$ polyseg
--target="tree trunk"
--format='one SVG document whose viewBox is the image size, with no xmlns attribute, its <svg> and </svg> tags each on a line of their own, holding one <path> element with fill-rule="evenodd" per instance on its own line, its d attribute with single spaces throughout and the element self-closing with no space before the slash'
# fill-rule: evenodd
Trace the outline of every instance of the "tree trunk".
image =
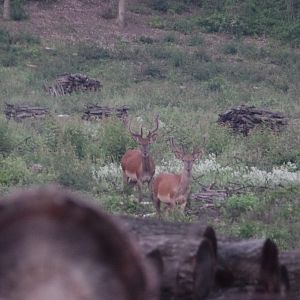
<svg viewBox="0 0 300 300">
<path fill-rule="evenodd" d="M 197 248 L 204 241 L 202 236 L 205 226 L 180 223 L 171 223 L 160 220 L 152 219 L 142 219 L 123 217 L 121 219 L 130 233 L 135 237 L 145 255 L 150 252 L 157 250 L 161 253 L 164 267 L 162 278 L 161 299 L 165 300 L 170 299 L 194 299 L 193 292 L 193 288 L 191 283 L 194 279 L 194 273 L 190 271 L 192 267 L 185 264 L 192 258 L 195 253 Z M 259 275 L 261 254 L 265 239 L 240 241 L 222 237 L 218 237 L 218 260 L 216 270 L 216 283 L 209 295 L 208 299 L 224 299 L 240 295 L 246 291 L 253 289 L 257 282 Z M 291 299 L 300 299 L 300 256 L 300 252 L 284 252 L 279 255 L 280 263 L 285 265 L 288 269 L 291 289 L 290 291 Z M 182 274 L 182 270 L 190 270 L 185 275 L 185 280 L 180 283 L 178 280 L 178 274 Z"/>
<path fill-rule="evenodd" d="M 126 0 L 119 0 L 118 11 L 118 24 L 121 30 L 122 29 L 126 26 L 126 20 L 125 16 L 126 12 Z"/>
<path fill-rule="evenodd" d="M 3 17 L 5 20 L 9 20 L 11 19 L 10 6 L 10 0 L 4 0 L 3 9 Z"/>
</svg>

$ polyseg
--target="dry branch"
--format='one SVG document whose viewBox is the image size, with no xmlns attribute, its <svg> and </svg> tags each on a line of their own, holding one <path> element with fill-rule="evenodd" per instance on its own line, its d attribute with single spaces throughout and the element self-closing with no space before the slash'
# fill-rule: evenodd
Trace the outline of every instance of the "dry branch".
<svg viewBox="0 0 300 300">
<path fill-rule="evenodd" d="M 230 127 L 235 131 L 243 134 L 248 135 L 250 131 L 258 126 L 264 126 L 269 128 L 275 131 L 280 131 L 284 126 L 288 124 L 288 119 L 283 113 L 279 112 L 273 112 L 268 110 L 262 109 L 257 108 L 253 106 L 245 106 L 243 105 L 238 107 L 230 109 L 224 113 L 219 114 L 218 123 L 224 124 Z"/>
</svg>

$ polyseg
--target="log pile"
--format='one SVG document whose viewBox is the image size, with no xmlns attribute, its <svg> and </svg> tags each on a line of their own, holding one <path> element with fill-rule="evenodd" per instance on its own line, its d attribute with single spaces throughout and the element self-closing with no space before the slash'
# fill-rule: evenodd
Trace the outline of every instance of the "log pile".
<svg viewBox="0 0 300 300">
<path fill-rule="evenodd" d="M 81 74 L 77 73 L 75 74 L 64 74 L 59 76 L 51 85 L 47 86 L 45 86 L 46 91 L 52 96 L 56 96 L 55 97 L 73 93 L 74 92 L 96 91 L 100 89 L 102 85 L 99 80 L 89 78 L 88 76 Z"/>
<path fill-rule="evenodd" d="M 19 122 L 23 120 L 28 118 L 35 119 L 41 119 L 46 117 L 49 113 L 49 109 L 44 107 L 40 107 L 20 106 L 12 104 L 7 104 L 6 102 L 4 112 L 8 121 L 12 118 L 16 121 Z"/>
<path fill-rule="evenodd" d="M 0 298 L 9 300 L 18 299 L 80 299 L 161 300 L 227 299 L 264 300 L 288 299 L 285 295 L 289 289 L 289 299 L 300 299 L 300 252 L 286 252 L 279 254 L 276 245 L 268 239 L 240 241 L 223 237 L 217 238 L 213 229 L 200 224 L 176 223 L 166 222 L 160 219 L 144 219 L 110 216 L 103 212 L 92 202 L 84 201 L 74 194 L 52 187 L 19 192 L 0 201 Z"/>
<path fill-rule="evenodd" d="M 219 114 L 218 123 L 227 125 L 231 128 L 236 132 L 241 133 L 246 136 L 248 135 L 250 131 L 258 126 L 267 127 L 274 131 L 280 131 L 284 126 L 288 124 L 288 119 L 283 113 L 279 112 L 274 112 L 264 109 L 260 109 L 253 106 L 245 106 L 243 105 L 238 107 L 230 109 L 224 113 Z"/>
<path fill-rule="evenodd" d="M 114 116 L 118 117 L 119 118 L 124 121 L 128 119 L 128 115 L 129 107 L 127 106 L 122 106 L 113 108 L 102 106 L 96 104 L 94 105 L 87 105 L 83 115 L 82 114 L 82 119 L 85 120 L 99 120 Z"/>
</svg>

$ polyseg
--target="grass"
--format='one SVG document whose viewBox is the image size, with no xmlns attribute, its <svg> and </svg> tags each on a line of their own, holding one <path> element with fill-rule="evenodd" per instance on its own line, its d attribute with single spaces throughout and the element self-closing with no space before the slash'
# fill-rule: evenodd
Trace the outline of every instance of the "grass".
<svg viewBox="0 0 300 300">
<path fill-rule="evenodd" d="M 300 144 L 299 134 L 300 96 L 300 86 L 299 49 L 283 46 L 273 41 L 262 46 L 239 39 L 233 39 L 211 49 L 209 45 L 210 36 L 200 32 L 194 22 L 186 22 L 186 16 L 172 25 L 161 40 L 144 36 L 130 43 L 116 40 L 114 47 L 108 49 L 92 44 L 58 45 L 51 51 L 44 49 L 38 38 L 26 34 L 16 36 L 4 31 L 0 31 L 0 105 L 4 107 L 4 101 L 8 103 L 48 106 L 52 116 L 44 121 L 28 121 L 23 123 L 7 122 L 0 117 L 0 189 L 4 194 L 14 187 L 55 182 L 93 195 L 108 212 L 121 214 L 146 215 L 155 213 L 152 205 L 137 203 L 136 192 L 124 193 L 119 163 L 124 151 L 136 145 L 117 119 L 100 122 L 82 122 L 81 117 L 85 104 L 96 103 L 109 106 L 126 105 L 130 107 L 130 118 L 150 129 L 153 116 L 160 113 L 161 125 L 157 142 L 150 148 L 159 170 L 178 171 L 182 167 L 173 157 L 167 142 L 171 135 L 189 151 L 201 146 L 205 151 L 203 162 L 195 167 L 192 193 L 212 184 L 220 188 L 239 186 L 245 193 L 236 193 L 225 203 L 215 202 L 220 217 L 207 220 L 223 232 L 245 238 L 267 236 L 274 238 L 282 248 L 295 248 L 299 239 L 299 212 L 297 208 L 299 196 Z M 248 137 L 234 135 L 229 129 L 218 126 L 216 122 L 219 113 L 231 107 L 243 103 L 285 112 L 290 119 L 288 128 L 281 133 L 275 134 L 266 130 L 256 130 Z M 52 98 L 43 91 L 43 83 L 53 81 L 56 76 L 66 72 L 81 72 L 102 81 L 103 89 L 96 93 L 76 93 L 62 97 Z M 168 217 L 172 220 L 197 220 L 201 217 L 198 211 L 183 216 L 175 212 Z M 169 28 L 168 18 L 153 16 L 152 20 Z M 44 167 L 38 174 L 31 168 L 36 162 Z M 64 112 L 72 115 L 63 121 L 56 116 Z M 144 6 L 131 7 L 132 11 L 148 11 Z M 172 10 L 180 10 L 184 14 L 185 6 L 168 8 Z M 179 37 L 173 30 L 185 33 Z M 287 215 L 291 215 L 291 221 L 287 222 Z"/>
</svg>

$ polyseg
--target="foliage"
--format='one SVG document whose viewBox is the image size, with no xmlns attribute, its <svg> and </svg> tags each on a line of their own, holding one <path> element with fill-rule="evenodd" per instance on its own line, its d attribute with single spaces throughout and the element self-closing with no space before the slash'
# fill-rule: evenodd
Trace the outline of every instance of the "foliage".
<svg viewBox="0 0 300 300">
<path fill-rule="evenodd" d="M 24 0 L 11 0 L 11 15 L 12 19 L 16 21 L 20 21 L 26 19 L 27 17 L 27 16 L 24 9 Z"/>
<path fill-rule="evenodd" d="M 255 195 L 251 194 L 243 194 L 245 195 L 237 196 L 239 195 L 229 197 L 226 201 L 225 206 L 226 214 L 232 218 L 236 218 L 242 214 L 243 213 L 251 211 L 257 206 L 258 206 L 259 200 Z"/>
<path fill-rule="evenodd" d="M 128 148 L 129 149 L 135 145 L 132 138 L 124 128 L 120 122 L 116 121 L 107 121 L 101 129 L 100 143 L 101 151 L 104 157 L 107 162 L 120 162 L 121 158 Z"/>
</svg>

